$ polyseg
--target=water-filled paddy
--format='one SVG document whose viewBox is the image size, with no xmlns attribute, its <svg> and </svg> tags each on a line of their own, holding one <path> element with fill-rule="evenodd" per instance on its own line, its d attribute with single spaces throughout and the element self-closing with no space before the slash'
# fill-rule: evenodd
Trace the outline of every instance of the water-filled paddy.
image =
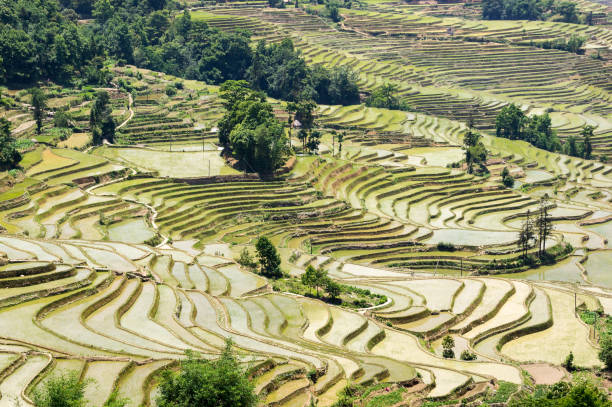
<svg viewBox="0 0 612 407">
<path fill-rule="evenodd" d="M 583 228 L 590 230 L 604 237 L 607 241 L 606 247 L 611 247 L 612 241 L 612 221 L 607 221 L 609 222 L 604 223 L 585 226 Z"/>
<path fill-rule="evenodd" d="M 155 234 L 146 223 L 143 218 L 136 218 L 120 222 L 109 227 L 108 232 L 109 240 L 130 243 L 141 243 L 153 237 Z"/>
<path fill-rule="evenodd" d="M 425 242 L 429 244 L 436 244 L 442 242 L 452 242 L 456 245 L 468 245 L 477 246 L 481 245 L 504 244 L 511 243 L 517 239 L 517 233 L 508 231 L 467 230 L 461 229 L 440 229 L 433 231 L 433 235 L 428 239 Z"/>
<path fill-rule="evenodd" d="M 523 180 L 524 182 L 529 183 L 540 182 L 549 180 L 553 178 L 553 174 L 543 170 L 534 169 L 530 169 L 525 171 L 525 177 Z"/>
<path fill-rule="evenodd" d="M 140 168 L 159 172 L 160 176 L 171 177 L 192 177 L 213 175 L 234 174 L 238 172 L 230 167 L 226 166 L 224 160 L 220 156 L 218 151 L 162 151 L 146 150 L 135 148 L 115 148 L 101 150 L 101 154 L 109 158 L 114 158 Z"/>
<path fill-rule="evenodd" d="M 550 266 L 543 266 L 535 269 L 531 269 L 525 272 L 499 275 L 502 277 L 516 278 L 539 281 L 543 280 L 552 281 L 576 282 L 580 283 L 584 282 L 581 276 L 581 271 L 577 264 L 579 257 L 573 256 L 558 263 Z"/>
<path fill-rule="evenodd" d="M 607 287 L 612 287 L 612 251 L 607 250 L 591 253 L 589 254 L 587 260 L 584 265 L 587 271 L 588 279 L 592 281 L 593 283 Z"/>
<path fill-rule="evenodd" d="M 461 148 L 449 147 L 436 148 L 428 147 L 421 148 L 415 148 L 400 151 L 410 157 L 417 157 L 416 161 L 421 165 L 446 167 L 448 164 L 460 161 L 465 153 Z M 425 164 L 420 160 L 425 158 Z"/>
</svg>

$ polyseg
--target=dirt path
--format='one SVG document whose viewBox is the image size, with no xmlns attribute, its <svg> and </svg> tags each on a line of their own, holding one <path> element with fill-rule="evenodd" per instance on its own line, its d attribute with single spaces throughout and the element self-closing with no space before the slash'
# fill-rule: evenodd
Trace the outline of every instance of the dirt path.
<svg viewBox="0 0 612 407">
<path fill-rule="evenodd" d="M 128 103 L 129 115 L 127 119 L 116 127 L 117 130 L 123 127 L 133 118 L 134 114 L 134 112 L 132 108 L 133 103 L 133 99 L 131 93 L 128 93 Z"/>
</svg>

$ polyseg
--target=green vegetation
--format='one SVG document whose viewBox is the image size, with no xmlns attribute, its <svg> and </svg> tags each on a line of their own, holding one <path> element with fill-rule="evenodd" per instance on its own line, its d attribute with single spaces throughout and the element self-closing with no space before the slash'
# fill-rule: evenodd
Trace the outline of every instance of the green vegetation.
<svg viewBox="0 0 612 407">
<path fill-rule="evenodd" d="M 454 339 L 451 336 L 447 335 L 443 338 L 442 344 L 443 350 L 443 357 L 451 359 L 455 357 L 454 349 L 455 345 Z"/>
<path fill-rule="evenodd" d="M 0 118 L 0 170 L 4 171 L 14 169 L 18 165 L 21 160 L 21 154 L 17 150 L 17 146 L 14 139 L 11 137 L 10 126 L 10 122 L 4 118 Z"/>
<path fill-rule="evenodd" d="M 568 1 L 538 0 L 539 1 L 529 0 L 483 0 L 482 15 L 483 19 L 496 20 L 539 20 L 549 18 L 556 14 L 561 16 L 561 21 L 569 23 L 578 23 L 578 17 L 575 3 Z"/>
<path fill-rule="evenodd" d="M 512 399 L 509 404 L 510 407 L 533 407 L 537 406 L 550 407 L 588 406 L 589 407 L 606 407 L 612 405 L 607 398 L 606 393 L 589 381 L 580 379 L 570 384 L 563 381 L 551 386 L 539 386 L 537 390 L 533 393 L 521 392 L 519 396 Z"/>
<path fill-rule="evenodd" d="M 219 124 L 219 142 L 228 147 L 228 152 L 237 158 L 241 166 L 247 170 L 265 175 L 270 174 L 283 164 L 287 149 L 287 141 L 281 123 L 274 117 L 271 105 L 266 100 L 263 94 L 250 89 L 246 81 L 227 81 L 221 87 L 221 96 L 224 101 L 226 112 Z"/>
<path fill-rule="evenodd" d="M 390 83 L 386 83 L 373 91 L 370 96 L 366 100 L 366 106 L 373 107 L 408 111 L 412 110 L 408 104 L 397 96 L 398 87 L 395 85 Z"/>
<path fill-rule="evenodd" d="M 100 91 L 96 94 L 96 98 L 90 113 L 89 123 L 92 132 L 94 145 L 101 145 L 104 139 L 111 143 L 114 141 L 116 124 L 111 114 L 110 98 L 108 92 L 104 91 Z"/>
<path fill-rule="evenodd" d="M 506 138 L 513 140 L 524 140 L 537 147 L 549 151 L 557 151 L 561 148 L 561 144 L 555 132 L 551 127 L 551 120 L 549 114 L 537 115 L 530 117 L 526 116 L 520 108 L 513 103 L 502 108 L 496 119 L 496 136 Z"/>
<path fill-rule="evenodd" d="M 259 274 L 272 278 L 279 278 L 282 276 L 282 272 L 280 268 L 281 259 L 275 247 L 267 237 L 263 236 L 258 238 L 255 247 L 257 252 L 259 263 Z"/>
<path fill-rule="evenodd" d="M 157 405 L 161 407 L 189 407 L 194 405 L 216 407 L 255 407 L 257 400 L 253 386 L 232 350 L 232 342 L 228 339 L 225 349 L 218 359 L 211 361 L 201 358 L 199 354 L 192 352 L 187 353 L 188 358 L 180 363 L 179 372 L 165 371 L 161 373 L 160 394 L 157 400 Z"/>
<path fill-rule="evenodd" d="M 83 407 L 88 403 L 84 396 L 85 388 L 89 384 L 85 381 L 80 380 L 79 375 L 77 371 L 69 371 L 50 378 L 46 381 L 42 389 L 35 392 L 33 400 L 36 407 Z"/>
</svg>

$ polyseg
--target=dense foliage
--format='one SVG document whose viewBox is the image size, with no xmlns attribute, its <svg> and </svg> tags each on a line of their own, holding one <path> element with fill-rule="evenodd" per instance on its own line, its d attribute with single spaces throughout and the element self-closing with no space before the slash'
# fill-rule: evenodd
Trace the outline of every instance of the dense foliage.
<svg viewBox="0 0 612 407">
<path fill-rule="evenodd" d="M 111 115 L 112 111 L 110 104 L 110 97 L 107 91 L 99 91 L 94 102 L 90 112 L 90 126 L 92 133 L 93 145 L 101 145 L 104 139 L 111 143 L 112 143 L 114 139 L 116 125 Z"/>
<path fill-rule="evenodd" d="M 371 95 L 366 100 L 366 105 L 371 107 L 392 109 L 410 111 L 411 107 L 399 98 L 397 94 L 398 87 L 393 84 L 385 84 L 373 91 Z"/>
<path fill-rule="evenodd" d="M 250 34 L 244 31 L 224 32 L 210 27 L 204 22 L 192 18 L 188 9 L 173 18 L 176 3 L 164 0 L 97 0 L 93 2 L 78 0 L 42 0 L 36 2 L 0 0 L 0 83 L 26 83 L 49 79 L 59 82 L 74 79 L 74 75 L 80 76 L 83 82 L 104 85 L 110 81 L 110 73 L 104 66 L 104 58 L 110 57 L 122 63 L 128 63 L 181 77 L 219 84 L 229 80 L 248 80 L 254 89 L 263 91 L 272 97 L 292 101 L 309 99 L 328 104 L 352 104 L 360 102 L 355 73 L 345 67 L 328 70 L 320 66 L 309 68 L 289 38 L 269 46 L 262 40 L 253 52 L 250 45 Z M 77 18 L 92 18 L 93 22 L 83 25 L 77 24 Z"/>
<path fill-rule="evenodd" d="M 579 18 L 575 3 L 568 1 L 562 1 L 558 2 L 551 0 L 482 0 L 482 15 L 483 19 L 494 20 L 543 20 L 555 16 L 555 20 L 571 23 L 579 23 Z"/>
<path fill-rule="evenodd" d="M 259 237 L 255 245 L 259 261 L 260 269 L 260 274 L 273 278 L 278 278 L 282 276 L 282 272 L 280 268 L 281 259 L 275 247 L 267 237 L 263 236 Z"/>
<path fill-rule="evenodd" d="M 21 159 L 21 155 L 16 147 L 15 140 L 11 137 L 10 126 L 10 122 L 4 118 L 0 118 L 0 170 L 4 171 L 16 168 Z"/>
<path fill-rule="evenodd" d="M 253 386 L 231 348 L 231 341 L 227 340 L 225 349 L 218 360 L 209 361 L 201 358 L 199 354 L 192 352 L 188 352 L 188 358 L 180 363 L 180 369 L 177 373 L 167 370 L 162 373 L 160 387 L 160 395 L 157 400 L 157 405 L 161 407 L 190 407 L 194 406 L 207 407 L 255 407 L 257 400 Z"/>
<path fill-rule="evenodd" d="M 475 164 L 479 165 L 481 170 L 486 171 L 485 163 L 487 158 L 486 148 L 481 140 L 481 135 L 469 128 L 464 137 L 463 141 L 465 153 L 465 159 L 468 173 L 473 173 Z"/>
<path fill-rule="evenodd" d="M 574 407 L 578 406 L 589 407 L 610 407 L 612 404 L 607 398 L 605 392 L 600 389 L 590 382 L 582 380 L 575 383 L 560 382 L 551 386 L 538 386 L 535 392 L 522 394 L 518 397 L 514 397 L 509 403 L 509 407 Z"/>
<path fill-rule="evenodd" d="M 54 376 L 47 380 L 42 388 L 34 392 L 33 400 L 36 407 L 83 407 L 87 404 L 84 396 L 87 382 L 79 380 L 79 375 L 77 371 L 70 371 L 57 376 Z"/>
<path fill-rule="evenodd" d="M 227 148 L 227 152 L 232 154 L 246 170 L 263 174 L 270 174 L 283 164 L 288 142 L 282 125 L 274 116 L 271 105 L 267 102 L 264 94 L 250 89 L 246 81 L 228 81 L 221 86 L 221 97 L 224 101 L 226 113 L 219 123 L 219 142 Z"/>
<path fill-rule="evenodd" d="M 578 157 L 586 159 L 592 159 L 592 143 L 591 141 L 594 135 L 594 127 L 590 125 L 586 125 L 581 132 L 582 140 L 579 141 L 577 137 L 573 136 L 569 136 L 563 146 L 562 151 L 566 154 L 571 156 Z"/>
<path fill-rule="evenodd" d="M 312 70 L 307 66 L 299 51 L 295 49 L 292 39 L 287 38 L 280 42 L 267 45 L 263 39 L 259 41 L 253 55 L 252 64 L 248 69 L 247 78 L 254 88 L 265 92 L 272 97 L 289 101 L 314 100 L 319 103 L 330 104 L 352 104 L 359 103 L 359 94 L 354 72 L 346 67 L 335 68 L 329 70 L 317 64 Z"/>
<path fill-rule="evenodd" d="M 546 113 L 542 115 L 534 115 L 531 117 L 526 116 L 520 108 L 513 103 L 502 108 L 496 119 L 496 136 L 514 140 L 524 140 L 537 147 L 549 151 L 556 151 L 560 150 L 561 144 L 556 134 L 552 129 L 550 116 Z"/>
</svg>

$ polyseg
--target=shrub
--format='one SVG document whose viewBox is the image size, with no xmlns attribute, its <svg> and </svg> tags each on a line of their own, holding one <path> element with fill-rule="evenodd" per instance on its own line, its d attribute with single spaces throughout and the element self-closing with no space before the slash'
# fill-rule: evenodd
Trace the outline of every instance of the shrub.
<svg viewBox="0 0 612 407">
<path fill-rule="evenodd" d="M 246 247 L 240 252 L 240 256 L 237 260 L 236 258 L 237 263 L 243 266 L 251 269 L 255 269 L 257 267 L 257 263 Z"/>
<path fill-rule="evenodd" d="M 612 336 L 609 332 L 603 336 L 600 342 L 600 346 L 601 348 L 599 352 L 599 358 L 605 365 L 606 369 L 612 370 Z"/>
<path fill-rule="evenodd" d="M 465 360 L 467 361 L 472 360 L 476 360 L 477 359 L 477 355 L 474 353 L 470 352 L 466 349 L 461 353 L 460 358 L 461 360 Z"/>
<path fill-rule="evenodd" d="M 83 407 L 87 404 L 84 396 L 84 392 L 88 382 L 79 380 L 79 375 L 77 371 L 68 371 L 56 376 L 52 377 L 44 384 L 42 389 L 35 391 L 33 399 L 36 407 Z"/>
<path fill-rule="evenodd" d="M 219 359 L 212 361 L 202 359 L 198 353 L 187 351 L 188 359 L 181 362 L 179 371 L 175 373 L 167 370 L 161 374 L 160 395 L 157 400 L 157 406 L 162 407 L 189 407 L 193 406 L 210 407 L 256 407 L 257 397 L 254 391 L 254 386 L 248 378 L 231 349 L 232 343 L 228 340 L 224 351 Z"/>
<path fill-rule="evenodd" d="M 456 248 L 454 244 L 453 243 L 443 242 L 439 242 L 436 247 L 437 247 L 437 250 L 442 251 L 447 251 L 452 252 L 456 250 Z"/>
<path fill-rule="evenodd" d="M 454 348 L 455 344 L 454 340 L 450 335 L 446 335 L 443 339 L 442 342 L 443 352 L 442 354 L 444 358 L 454 358 L 455 356 L 453 348 Z"/>
<path fill-rule="evenodd" d="M 570 352 L 566 358 L 562 365 L 564 367 L 570 372 L 571 372 L 576 369 L 575 368 L 574 363 L 573 365 L 574 357 L 573 352 L 570 351 Z"/>
</svg>

